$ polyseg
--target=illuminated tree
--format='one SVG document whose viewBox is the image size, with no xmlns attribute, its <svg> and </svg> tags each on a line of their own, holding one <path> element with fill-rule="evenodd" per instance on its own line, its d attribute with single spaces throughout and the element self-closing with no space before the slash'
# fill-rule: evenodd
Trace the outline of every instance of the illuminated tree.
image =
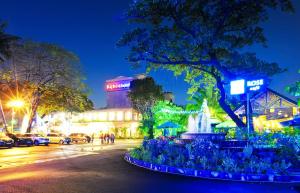
<svg viewBox="0 0 300 193">
<path fill-rule="evenodd" d="M 85 109 L 90 109 L 92 105 L 90 101 L 87 99 L 86 92 L 87 90 L 85 84 L 82 83 L 83 77 L 80 70 L 80 62 L 77 56 L 70 52 L 56 45 L 23 41 L 18 41 L 11 45 L 10 48 L 11 55 L 7 64 L 1 66 L 2 77 L 7 79 L 0 82 L 7 82 L 7 85 L 14 85 L 15 96 L 21 96 L 26 101 L 27 107 L 27 113 L 29 116 L 29 120 L 27 132 L 31 132 L 32 123 L 37 111 L 41 112 L 42 115 L 51 112 L 61 110 L 77 110 L 81 111 Z"/>
<path fill-rule="evenodd" d="M 163 99 L 163 95 L 162 88 L 161 86 L 156 84 L 153 78 L 149 77 L 147 77 L 142 79 L 138 79 L 131 81 L 130 90 L 128 95 L 131 101 L 133 108 L 142 114 L 142 120 L 143 126 L 141 127 L 146 127 L 148 130 L 149 138 L 153 138 L 154 115 L 153 108 L 155 104 L 159 101 Z"/>
<path fill-rule="evenodd" d="M 156 103 L 152 110 L 154 113 L 154 128 L 156 128 L 161 125 L 169 121 L 179 125 L 179 128 L 175 129 L 180 132 L 181 132 L 186 130 L 187 120 L 187 114 L 181 114 L 180 112 L 184 111 L 183 107 L 178 106 L 171 102 L 164 100 L 166 101 L 160 101 Z M 161 129 L 158 130 L 161 131 Z M 156 132 L 158 131 L 157 129 Z"/>
<path fill-rule="evenodd" d="M 192 71 L 198 71 L 198 76 L 203 76 L 208 75 L 215 80 L 220 95 L 218 102 L 223 109 L 240 128 L 246 126 L 243 122 L 234 112 L 227 99 L 225 87 L 231 79 L 244 78 L 256 76 L 270 76 L 282 71 L 276 63 L 271 63 L 258 59 L 254 53 L 244 52 L 246 47 L 255 44 L 259 44 L 266 45 L 266 39 L 261 24 L 268 19 L 268 11 L 272 9 L 278 9 L 289 12 L 293 11 L 291 0 L 269 0 L 251 1 L 195 0 L 174 1 L 172 0 L 137 0 L 132 3 L 127 13 L 128 21 L 135 25 L 134 29 L 124 34 L 118 43 L 119 46 L 129 46 L 131 50 L 128 59 L 135 65 L 139 65 L 144 61 L 149 68 L 156 68 L 160 67 L 169 69 L 177 72 L 188 73 Z"/>
<path fill-rule="evenodd" d="M 86 92 L 82 90 L 78 89 L 71 88 L 63 86 L 54 86 L 52 87 L 48 87 L 47 89 L 41 98 L 39 107 L 38 108 L 38 112 L 41 117 L 43 117 L 46 115 L 56 111 L 81 112 L 88 110 L 92 110 L 94 108 L 93 103 L 88 97 Z"/>
<path fill-rule="evenodd" d="M 296 83 L 290 86 L 288 86 L 286 87 L 286 91 L 292 95 L 298 98 L 298 106 L 300 106 L 300 81 L 296 81 Z M 300 73 L 300 70 L 298 70 L 298 73 Z"/>
</svg>

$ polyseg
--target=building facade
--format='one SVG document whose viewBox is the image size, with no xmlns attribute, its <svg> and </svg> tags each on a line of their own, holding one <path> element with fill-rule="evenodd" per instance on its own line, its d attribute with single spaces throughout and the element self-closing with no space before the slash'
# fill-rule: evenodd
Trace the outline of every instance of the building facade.
<svg viewBox="0 0 300 193">
<path fill-rule="evenodd" d="M 130 100 L 127 95 L 130 89 L 130 82 L 136 78 L 130 77 L 126 77 L 120 76 L 110 80 L 105 81 L 104 89 L 106 93 L 106 107 L 99 109 L 80 113 L 68 112 L 61 112 L 53 113 L 43 118 L 44 127 L 39 127 L 45 132 L 59 132 L 68 135 L 72 133 L 85 133 L 89 135 L 93 134 L 97 135 L 103 133 L 114 133 L 117 138 L 141 138 L 142 136 L 138 129 L 139 121 L 141 118 L 140 114 L 134 110 L 131 106 Z"/>
<path fill-rule="evenodd" d="M 299 115 L 299 107 L 297 106 L 297 102 L 290 99 L 271 89 L 267 88 L 265 92 L 261 92 L 253 96 L 250 100 L 252 109 L 253 119 L 253 123 L 255 130 L 261 131 L 265 129 L 275 130 L 280 130 L 282 127 L 281 122 L 293 119 L 294 116 Z M 245 115 L 245 104 L 235 110 L 235 113 L 246 121 Z"/>
</svg>

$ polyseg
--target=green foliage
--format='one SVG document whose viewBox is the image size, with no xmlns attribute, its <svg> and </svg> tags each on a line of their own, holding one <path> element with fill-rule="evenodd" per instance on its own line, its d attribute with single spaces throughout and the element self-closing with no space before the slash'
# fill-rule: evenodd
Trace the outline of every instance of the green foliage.
<svg viewBox="0 0 300 193">
<path fill-rule="evenodd" d="M 251 174 L 289 174 L 289 169 L 298 167 L 300 163 L 297 157 L 297 152 L 289 146 L 293 143 L 292 141 L 288 142 L 284 141 L 278 143 L 281 144 L 271 152 L 270 149 L 259 148 L 254 151 L 254 147 L 252 145 L 248 145 L 242 152 L 236 150 L 219 148 L 220 146 L 209 141 L 198 139 L 189 144 L 183 145 L 176 144 L 173 140 L 159 139 L 153 139 L 151 140 L 144 140 L 141 147 L 130 151 L 130 155 L 135 158 L 145 160 L 143 161 L 183 168 L 190 168 L 202 170 L 210 170 L 216 172 L 227 172 L 232 174 L 236 173 Z"/>
<path fill-rule="evenodd" d="M 284 160 L 279 161 L 281 162 L 277 162 L 272 166 L 277 170 L 279 174 L 283 174 L 286 175 L 289 173 L 287 172 L 288 170 L 292 165 L 291 163 L 288 163 Z"/>
<path fill-rule="evenodd" d="M 243 150 L 243 154 L 245 158 L 250 158 L 253 152 L 253 147 L 250 145 L 246 146 Z"/>
<path fill-rule="evenodd" d="M 187 120 L 187 116 L 182 114 L 176 113 L 182 111 L 183 109 L 182 107 L 178 106 L 171 102 L 162 100 L 157 102 L 152 109 L 152 110 L 154 114 L 154 121 L 155 135 L 156 137 L 161 135 L 162 133 L 162 129 L 157 129 L 157 127 L 164 123 L 168 121 L 172 122 L 180 126 L 176 129 L 170 129 L 170 132 L 174 131 L 173 135 L 174 134 L 178 132 L 181 132 L 186 130 Z M 174 113 L 169 113 L 165 112 L 166 110 L 172 112 Z"/>
<path fill-rule="evenodd" d="M 293 85 L 289 86 L 288 86 L 285 88 L 287 92 L 294 96 L 298 98 L 298 105 L 300 108 L 300 81 L 296 81 Z M 298 73 L 300 73 L 300 69 L 299 68 Z"/>
<path fill-rule="evenodd" d="M 184 166 L 186 161 L 184 155 L 180 154 L 175 158 L 174 162 L 175 166 L 179 167 L 183 167 Z"/>
<path fill-rule="evenodd" d="M 238 166 L 236 162 L 233 158 L 229 157 L 224 157 L 222 161 L 222 165 L 224 169 L 225 172 L 234 173 L 236 173 L 238 170 Z"/>
<path fill-rule="evenodd" d="M 212 87 L 208 86 L 207 87 L 204 91 L 204 89 L 198 89 L 198 91 L 188 98 L 192 102 L 186 105 L 186 110 L 192 110 L 196 111 L 200 110 L 201 107 L 204 99 L 208 99 L 207 101 L 211 116 L 212 117 L 217 119 L 221 121 L 225 121 L 226 120 L 225 118 L 226 114 L 222 108 L 220 106 L 218 102 L 219 94 L 217 90 Z"/>
<path fill-rule="evenodd" d="M 30 132 L 33 120 L 37 111 L 43 116 L 54 111 L 59 111 L 63 110 L 72 111 L 78 111 L 89 110 L 94 107 L 92 103 L 87 97 L 88 91 L 87 87 L 83 82 L 83 78 L 80 66 L 81 66 L 79 58 L 74 54 L 56 45 L 51 44 L 20 40 L 12 43 L 9 48 L 11 53 L 10 62 L 6 65 L 2 65 L 0 70 L 1 83 L 10 90 L 8 98 L 22 98 L 26 104 L 26 112 L 29 116 L 29 120 L 27 132 Z"/>
<path fill-rule="evenodd" d="M 131 101 L 133 108 L 142 114 L 142 128 L 147 128 L 148 132 L 149 138 L 154 138 L 153 134 L 154 116 L 153 111 L 152 109 L 157 102 L 163 99 L 163 95 L 162 88 L 161 86 L 156 84 L 153 78 L 149 77 L 145 77 L 147 78 L 133 80 L 131 83 L 130 90 L 128 94 L 129 97 Z"/>
<path fill-rule="evenodd" d="M 38 113 L 41 115 L 46 115 L 53 112 L 58 111 L 78 112 L 82 112 L 88 110 L 92 110 L 93 108 L 93 101 L 89 100 L 85 91 L 79 89 L 63 87 L 64 86 L 58 86 L 52 87 L 51 85 L 44 93 L 42 97 L 41 95 L 41 100 L 40 104 L 38 108 Z"/>
<path fill-rule="evenodd" d="M 161 165 L 165 164 L 166 160 L 165 155 L 161 154 L 157 157 L 156 163 L 158 164 L 162 164 Z"/>
<path fill-rule="evenodd" d="M 136 148 L 134 149 L 133 149 L 129 151 L 131 157 L 132 156 L 134 158 L 138 159 L 142 159 L 141 153 L 141 149 L 140 148 Z"/>
</svg>

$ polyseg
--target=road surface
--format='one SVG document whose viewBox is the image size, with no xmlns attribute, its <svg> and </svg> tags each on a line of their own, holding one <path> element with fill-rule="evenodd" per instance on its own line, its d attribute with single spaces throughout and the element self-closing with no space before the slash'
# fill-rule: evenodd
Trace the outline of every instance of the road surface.
<svg viewBox="0 0 300 193">
<path fill-rule="evenodd" d="M 259 193 L 296 193 L 298 189 L 290 186 L 277 184 L 256 184 L 205 180 L 153 172 L 136 167 L 129 164 L 123 160 L 124 152 L 129 148 L 137 145 L 140 141 L 125 140 L 121 141 L 117 141 L 115 145 L 86 144 L 82 144 L 66 146 L 52 145 L 48 147 L 15 148 L 8 150 L 0 150 L 0 160 L 1 165 L 0 174 L 0 193 L 178 193 L 183 193 L 187 192 L 192 193 L 248 193 L 252 192 Z"/>
</svg>

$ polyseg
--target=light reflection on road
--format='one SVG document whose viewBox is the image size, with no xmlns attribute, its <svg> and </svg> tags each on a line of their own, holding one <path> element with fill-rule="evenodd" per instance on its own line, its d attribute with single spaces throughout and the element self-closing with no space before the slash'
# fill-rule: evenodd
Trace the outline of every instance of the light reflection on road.
<svg viewBox="0 0 300 193">
<path fill-rule="evenodd" d="M 130 147 L 139 145 L 142 140 L 117 140 L 115 144 L 102 144 L 98 141 L 94 141 L 94 143 L 86 144 L 79 144 L 65 145 L 51 144 L 48 146 L 19 147 L 15 147 L 11 149 L 0 149 L 0 169 L 14 167 L 29 164 L 36 163 L 40 163 L 48 161 L 58 160 L 71 158 L 88 155 L 97 154 L 101 153 L 101 151 L 116 149 L 125 149 Z"/>
</svg>

